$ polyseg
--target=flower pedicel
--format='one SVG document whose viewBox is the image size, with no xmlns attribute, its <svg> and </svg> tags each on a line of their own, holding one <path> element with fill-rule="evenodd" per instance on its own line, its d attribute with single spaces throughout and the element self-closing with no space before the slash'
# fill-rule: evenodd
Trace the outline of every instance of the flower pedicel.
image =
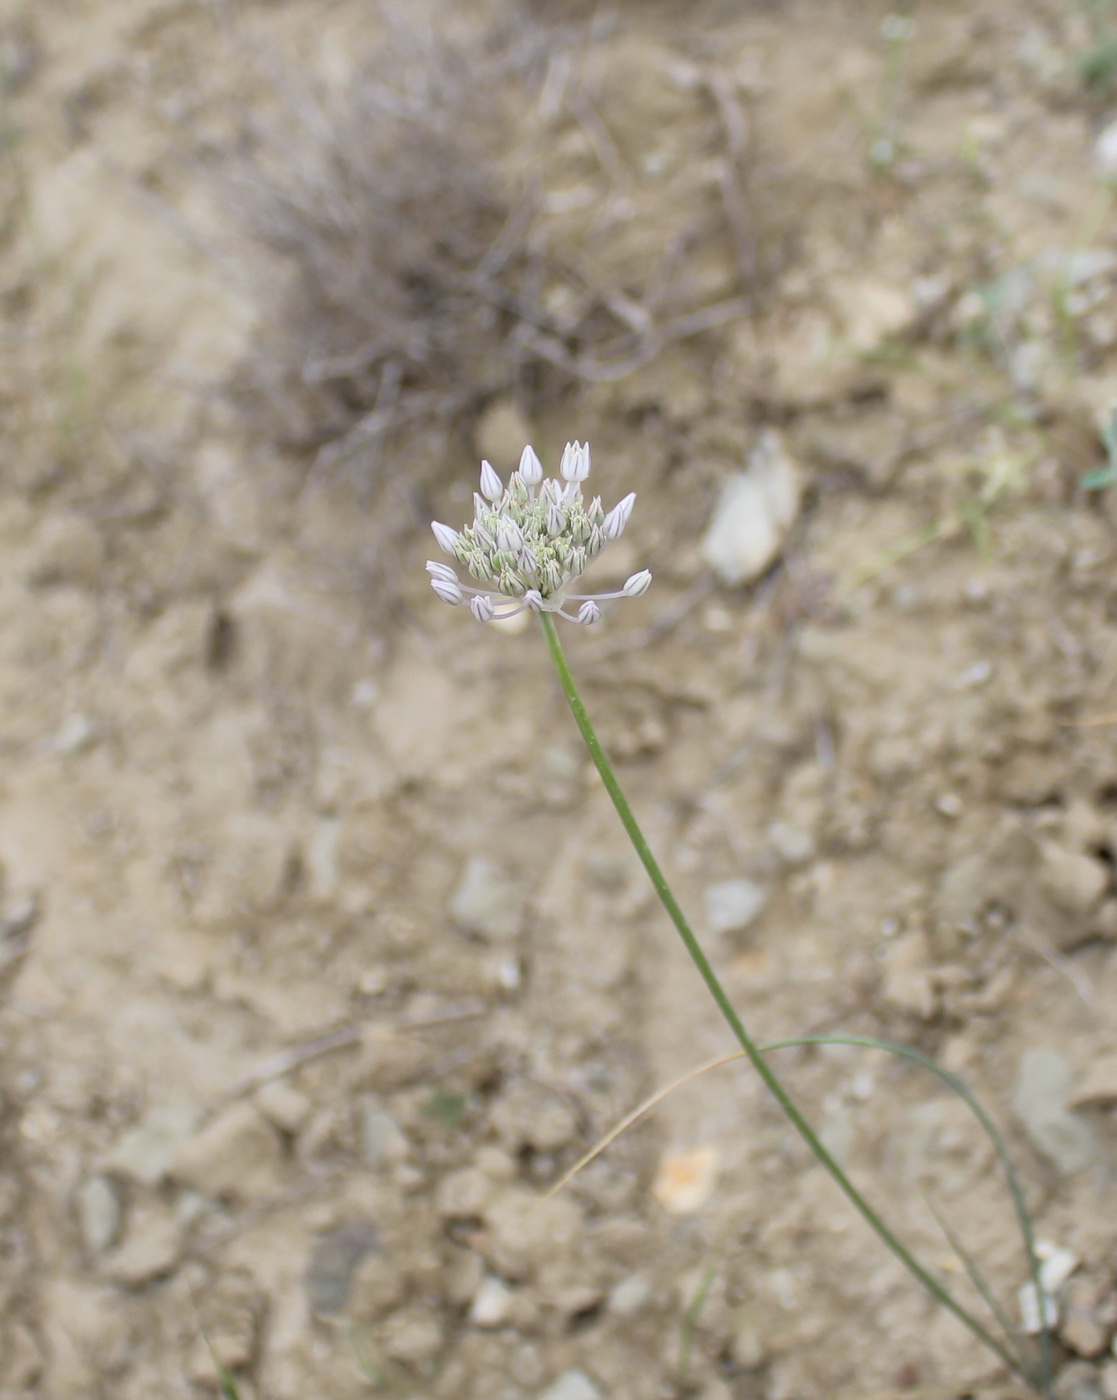
<svg viewBox="0 0 1117 1400">
<path fill-rule="evenodd" d="M 526 610 L 551 613 L 588 626 L 600 620 L 600 603 L 617 597 L 637 597 L 648 589 L 652 575 L 645 569 L 629 577 L 620 591 L 594 595 L 571 594 L 566 591 L 607 544 L 621 536 L 636 500 L 632 492 L 606 513 L 598 496 L 586 505 L 581 488 L 590 473 L 590 447 L 576 442 L 566 445 L 560 464 L 561 479 L 544 477 L 541 462 L 530 445 L 524 448 L 518 470 L 512 473 L 506 488 L 488 461 L 481 462 L 480 492 L 474 494 L 474 521 L 459 531 L 435 521 L 431 527 L 440 546 L 483 587 L 462 583 L 453 567 L 436 561 L 426 562 L 433 590 L 442 601 L 455 606 L 469 600 L 470 610 L 479 621 L 503 620 Z M 566 604 L 578 604 L 576 614 L 564 610 Z"/>
</svg>

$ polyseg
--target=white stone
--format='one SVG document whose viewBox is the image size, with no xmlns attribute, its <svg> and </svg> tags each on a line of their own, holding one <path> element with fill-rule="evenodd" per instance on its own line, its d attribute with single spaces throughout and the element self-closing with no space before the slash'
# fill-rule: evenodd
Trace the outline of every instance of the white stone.
<svg viewBox="0 0 1117 1400">
<path fill-rule="evenodd" d="M 603 1400 L 603 1393 L 584 1371 L 573 1369 L 564 1373 L 542 1396 L 540 1400 Z"/>
<path fill-rule="evenodd" d="M 506 873 L 493 863 L 481 857 L 471 857 L 450 903 L 450 914 L 463 930 L 490 941 L 505 942 L 516 938 L 522 929 L 524 916 L 524 900 L 522 892 Z"/>
<path fill-rule="evenodd" d="M 746 930 L 757 918 L 768 900 L 768 892 L 761 886 L 743 877 L 719 882 L 708 886 L 705 891 L 706 921 L 711 934 L 718 935 Z"/>
<path fill-rule="evenodd" d="M 509 1319 L 513 1296 L 511 1291 L 501 1279 L 490 1275 L 484 1280 L 474 1298 L 470 1309 L 469 1318 L 472 1325 L 485 1329 L 494 1329 L 504 1326 Z"/>
<path fill-rule="evenodd" d="M 272 1124 L 283 1132 L 291 1134 L 297 1133 L 305 1123 L 313 1107 L 311 1099 L 295 1087 L 281 1080 L 274 1080 L 262 1086 L 255 1095 L 256 1106 Z"/>
<path fill-rule="evenodd" d="M 95 1175 L 83 1182 L 79 1188 L 76 1201 L 78 1217 L 83 1243 L 87 1251 L 93 1255 L 100 1254 L 115 1243 L 120 1229 L 122 1211 L 118 1193 L 111 1181 L 105 1176 Z"/>
<path fill-rule="evenodd" d="M 1076 1076 L 1073 1066 L 1055 1050 L 1036 1047 L 1024 1052 L 1012 1101 L 1014 1113 L 1038 1150 L 1064 1175 L 1070 1175 L 1084 1168 L 1093 1160 L 1097 1145 L 1094 1130 L 1086 1117 L 1068 1110 L 1068 1103 Z"/>
<path fill-rule="evenodd" d="M 1117 178 L 1117 118 L 1104 127 L 1096 139 L 1094 148 L 1095 162 L 1099 173 L 1106 178 Z"/>
<path fill-rule="evenodd" d="M 621 1317 L 631 1317 L 641 1311 L 652 1297 L 652 1286 L 643 1274 L 633 1274 L 621 1280 L 611 1289 L 608 1299 L 609 1311 Z"/>
<path fill-rule="evenodd" d="M 745 584 L 761 575 L 778 557 L 788 531 L 798 512 L 802 491 L 799 472 L 787 454 L 778 432 L 766 429 L 750 456 L 748 469 L 727 479 L 701 545 L 703 558 L 726 587 Z"/>
<path fill-rule="evenodd" d="M 814 837 L 810 832 L 783 821 L 776 821 L 769 826 L 768 835 L 769 841 L 774 851 L 784 863 L 790 866 L 799 866 L 809 863 L 816 855 L 816 845 Z"/>
</svg>

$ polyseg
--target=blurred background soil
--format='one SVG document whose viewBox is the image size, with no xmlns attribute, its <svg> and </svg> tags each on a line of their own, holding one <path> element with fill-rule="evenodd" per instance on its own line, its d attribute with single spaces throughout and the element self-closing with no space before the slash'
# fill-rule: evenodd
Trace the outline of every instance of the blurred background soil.
<svg viewBox="0 0 1117 1400">
<path fill-rule="evenodd" d="M 594 781 L 536 635 L 482 627 L 430 595 L 428 521 L 465 519 L 481 455 L 506 474 L 529 439 L 552 471 L 566 439 L 589 439 L 606 506 L 635 489 L 633 524 L 601 562 L 603 584 L 649 566 L 654 587 L 568 647 L 634 804 L 747 1020 L 764 1039 L 828 1030 L 891 1036 L 936 1055 L 967 1078 L 1007 1130 L 1043 1240 L 1061 1254 L 1059 1396 L 1112 1400 L 1117 1166 L 1117 544 L 1112 489 L 1085 489 L 1117 391 L 1117 15 L 1100 0 L 953 0 L 895 8 L 872 0 L 665 0 L 593 5 L 497 0 L 391 6 L 344 0 L 11 0 L 0 25 L 0 537 L 0 1395 L 55 1400 L 216 1395 L 212 1347 L 247 1400 L 398 1395 L 423 1400 L 747 1400 L 1020 1394 L 956 1324 L 932 1308 L 853 1215 L 745 1070 L 731 1064 L 682 1088 L 549 1203 L 545 1189 L 644 1095 L 731 1046 Z M 780 1063 L 834 1152 L 952 1287 L 969 1286 L 927 1204 L 946 1213 L 1015 1316 L 1026 1269 L 992 1154 L 962 1107 L 917 1067 L 850 1048 L 783 1052 Z M 726 483 L 748 468 L 786 483 L 765 558 L 736 573 L 701 545 Z"/>
</svg>

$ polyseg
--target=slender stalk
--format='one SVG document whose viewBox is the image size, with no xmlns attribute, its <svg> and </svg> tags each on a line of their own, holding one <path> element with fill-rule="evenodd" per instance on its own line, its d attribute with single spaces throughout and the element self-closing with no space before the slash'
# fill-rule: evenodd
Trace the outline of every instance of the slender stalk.
<svg viewBox="0 0 1117 1400">
<path fill-rule="evenodd" d="M 569 667 L 553 617 L 543 611 L 540 618 L 554 668 L 584 743 L 628 836 L 662 904 L 680 936 L 691 959 L 737 1041 L 777 1103 L 817 1159 L 885 1245 L 934 1298 L 978 1337 L 1009 1369 L 1031 1385 L 1031 1380 L 1012 1353 L 913 1256 L 852 1182 L 801 1113 L 745 1027 L 679 905 L 634 816 L 590 720 Z"/>
</svg>

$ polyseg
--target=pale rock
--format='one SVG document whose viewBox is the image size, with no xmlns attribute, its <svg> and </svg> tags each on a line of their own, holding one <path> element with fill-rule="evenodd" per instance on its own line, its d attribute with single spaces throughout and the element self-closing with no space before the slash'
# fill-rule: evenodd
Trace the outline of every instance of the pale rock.
<svg viewBox="0 0 1117 1400">
<path fill-rule="evenodd" d="M 313 1108 L 311 1098 L 280 1078 L 263 1085 L 255 1094 L 255 1103 L 266 1119 L 282 1132 L 289 1134 L 296 1134 L 306 1122 Z"/>
<path fill-rule="evenodd" d="M 685 1152 L 669 1151 L 662 1156 L 652 1187 L 652 1193 L 657 1202 L 670 1214 L 679 1215 L 693 1214 L 702 1208 L 710 1198 L 716 1185 L 722 1156 L 716 1147 L 708 1146 Z"/>
<path fill-rule="evenodd" d="M 1112 180 L 1117 179 L 1117 118 L 1107 124 L 1101 131 L 1095 140 L 1094 149 L 1095 164 L 1099 174 L 1104 178 Z"/>
<path fill-rule="evenodd" d="M 610 1312 L 618 1316 L 626 1318 L 636 1316 L 650 1301 L 654 1293 L 650 1282 L 643 1274 L 632 1274 L 621 1280 L 609 1291 L 607 1306 Z"/>
<path fill-rule="evenodd" d="M 415 1082 L 427 1074 L 431 1061 L 431 1051 L 420 1037 L 395 1030 L 389 1026 L 375 1025 L 369 1027 L 362 1039 L 358 1062 L 354 1069 L 353 1080 L 357 1086 L 374 1090 L 378 1093 L 388 1093 Z"/>
<path fill-rule="evenodd" d="M 707 887 L 704 894 L 707 926 L 712 934 L 716 936 L 743 931 L 750 927 L 757 919 L 767 903 L 768 893 L 764 887 L 746 878 L 741 877 L 715 883 Z"/>
<path fill-rule="evenodd" d="M 778 557 L 787 534 L 799 510 L 802 488 L 799 471 L 791 460 L 778 433 L 767 428 L 749 457 L 748 469 L 727 479 L 701 545 L 703 558 L 725 586 L 743 585 L 760 576 Z"/>
<path fill-rule="evenodd" d="M 895 1010 L 927 1020 L 935 1014 L 936 998 L 932 977 L 926 936 L 920 929 L 903 934 L 888 946 L 883 956 L 881 994 L 884 1001 Z"/>
<path fill-rule="evenodd" d="M 1070 1361 L 1060 1369 L 1049 1392 L 1050 1400 L 1104 1400 L 1097 1368 L 1084 1361 Z"/>
<path fill-rule="evenodd" d="M 1014 1113 L 1035 1146 L 1061 1174 L 1070 1175 L 1082 1169 L 1092 1161 L 1096 1151 L 1096 1136 L 1089 1122 L 1080 1115 L 1069 1110 L 1068 1104 L 1076 1076 L 1073 1066 L 1059 1053 L 1051 1049 L 1035 1048 L 1025 1052 L 1022 1058 L 1012 1101 Z"/>
<path fill-rule="evenodd" d="M 121 1247 L 105 1260 L 105 1273 L 112 1281 L 134 1289 L 171 1273 L 178 1265 L 183 1243 L 182 1225 L 172 1215 L 150 1211 L 136 1212 L 131 1222 L 126 1239 Z"/>
<path fill-rule="evenodd" d="M 35 542 L 32 561 L 28 574 L 29 581 L 37 587 L 64 584 L 95 590 L 101 582 L 105 554 L 102 536 L 90 522 L 74 515 L 59 515 L 46 519 Z"/>
<path fill-rule="evenodd" d="M 1109 941 L 1117 940 L 1117 898 L 1108 898 L 1101 905 L 1091 920 L 1090 931 L 1093 936 Z"/>
<path fill-rule="evenodd" d="M 428 1365 L 441 1349 L 444 1339 L 443 1328 L 436 1315 L 430 1308 L 416 1305 L 402 1308 L 388 1317 L 379 1330 L 379 1338 L 384 1354 L 391 1359 L 412 1366 Z"/>
<path fill-rule="evenodd" d="M 1040 883 L 1043 890 L 1060 910 L 1076 916 L 1088 915 L 1099 907 L 1109 886 L 1111 872 L 1104 862 L 1088 854 L 1068 849 L 1053 842 L 1044 842 L 1041 848 Z"/>
<path fill-rule="evenodd" d="M 449 1220 L 478 1219 L 483 1218 L 498 1189 L 492 1178 L 475 1166 L 455 1171 L 446 1176 L 439 1185 L 435 1200 L 436 1208 L 441 1218 Z"/>
<path fill-rule="evenodd" d="M 60 725 L 51 742 L 51 750 L 60 757 L 70 757 L 86 750 L 93 746 L 99 736 L 98 726 L 90 716 L 82 712 L 78 711 L 70 714 Z"/>
<path fill-rule="evenodd" d="M 1076 1355 L 1092 1359 L 1099 1357 L 1106 1351 L 1117 1325 L 1117 1299 L 1113 1291 L 1113 1279 L 1106 1273 L 1084 1273 L 1068 1279 L 1063 1288 L 1061 1299 L 1062 1322 L 1059 1329 L 1060 1340 Z"/>
<path fill-rule="evenodd" d="M 512 1308 L 513 1296 L 512 1292 L 502 1280 L 494 1276 L 487 1276 L 473 1299 L 468 1318 L 473 1325 L 483 1329 L 494 1329 L 504 1326 L 509 1320 Z"/>
<path fill-rule="evenodd" d="M 481 1245 L 495 1272 L 512 1281 L 528 1280 L 544 1265 L 571 1255 L 579 1246 L 583 1231 L 581 1212 L 571 1201 L 562 1198 L 546 1199 L 513 1187 L 506 1188 L 488 1208 L 486 1216 L 489 1230 Z"/>
<path fill-rule="evenodd" d="M 481 857 L 471 857 L 450 902 L 450 913 L 457 924 L 467 932 L 491 942 L 507 942 L 517 938 L 523 927 L 525 908 L 524 895 L 519 885 L 500 867 Z"/>
<path fill-rule="evenodd" d="M 171 1171 L 176 1180 L 212 1198 L 226 1198 L 238 1201 L 256 1201 L 275 1195 L 282 1185 L 284 1163 L 281 1145 L 274 1129 L 251 1103 L 241 1102 L 223 1110 L 179 1149 Z"/>
<path fill-rule="evenodd" d="M 1117 1053 L 1098 1058 L 1090 1065 L 1070 1095 L 1068 1106 L 1073 1109 L 1084 1108 L 1111 1108 L 1117 1104 Z"/>
<path fill-rule="evenodd" d="M 339 884 L 338 848 L 342 831 L 342 821 L 334 816 L 318 819 L 314 825 L 307 845 L 305 858 L 308 878 L 309 891 L 314 899 L 327 902 L 336 895 Z"/>
<path fill-rule="evenodd" d="M 155 1186 L 167 1176 L 178 1151 L 194 1130 L 197 1120 L 197 1111 L 191 1106 L 169 1103 L 154 1107 L 138 1125 L 125 1131 L 98 1164 L 102 1171 L 147 1186 Z"/>
<path fill-rule="evenodd" d="M 409 1148 L 407 1136 L 394 1117 L 372 1100 L 362 1104 L 359 1115 L 358 1132 L 360 1151 L 363 1162 L 374 1167 L 392 1166 L 407 1159 Z"/>
<path fill-rule="evenodd" d="M 744 1371 L 755 1371 L 765 1364 L 769 1357 L 769 1352 L 765 1337 L 765 1328 L 754 1310 L 746 1307 L 734 1318 L 730 1346 L 733 1359 Z"/>
<path fill-rule="evenodd" d="M 95 1175 L 85 1180 L 78 1189 L 76 1201 L 78 1221 L 84 1247 L 90 1255 L 99 1255 L 116 1243 L 122 1220 L 122 1209 L 118 1192 L 110 1179 L 103 1175 Z"/>
<path fill-rule="evenodd" d="M 323 1317 L 337 1317 L 346 1310 L 358 1269 L 377 1248 L 377 1233 L 370 1221 L 355 1218 L 321 1236 L 312 1248 L 304 1279 L 304 1287 L 312 1312 Z M 370 1297 L 378 1292 L 394 1302 L 403 1286 L 400 1270 L 393 1265 L 389 1268 L 390 1280 L 383 1277 L 383 1267 L 379 1270 L 369 1267 L 361 1270 L 366 1295 L 362 1301 L 367 1304 Z M 371 1265 L 383 1263 L 377 1259 L 369 1261 Z"/>
<path fill-rule="evenodd" d="M 582 1370 L 572 1369 L 562 1374 L 542 1395 L 541 1400 L 604 1400 L 603 1392 L 593 1380 Z"/>
<path fill-rule="evenodd" d="M 261 1299 L 253 1277 L 245 1271 L 223 1269 L 200 1302 L 201 1322 L 205 1333 L 197 1337 L 186 1363 L 187 1376 L 197 1385 L 214 1389 L 216 1380 L 214 1357 L 229 1371 L 238 1371 L 250 1365 L 256 1355 L 261 1311 Z M 238 1377 L 237 1386 L 238 1397 L 243 1400 L 242 1383 Z"/>
<path fill-rule="evenodd" d="M 355 1270 L 344 1278 L 344 1294 L 336 1294 L 332 1314 L 345 1310 L 356 1320 L 380 1317 L 398 1307 L 405 1300 L 409 1287 L 409 1280 L 396 1259 L 377 1253 L 367 1253 L 360 1261 Z M 332 1315 L 319 1306 L 314 1311 L 328 1315 Z M 472 1292 L 460 1301 L 467 1304 Z M 324 1294 L 319 1293 L 319 1301 L 326 1301 Z M 478 1267 L 484 1268 L 478 1259 Z"/>
<path fill-rule="evenodd" d="M 776 821 L 771 824 L 768 830 L 768 841 L 775 853 L 787 866 L 796 867 L 807 864 L 816 857 L 817 849 L 815 838 L 809 831 L 783 821 Z"/>
</svg>

